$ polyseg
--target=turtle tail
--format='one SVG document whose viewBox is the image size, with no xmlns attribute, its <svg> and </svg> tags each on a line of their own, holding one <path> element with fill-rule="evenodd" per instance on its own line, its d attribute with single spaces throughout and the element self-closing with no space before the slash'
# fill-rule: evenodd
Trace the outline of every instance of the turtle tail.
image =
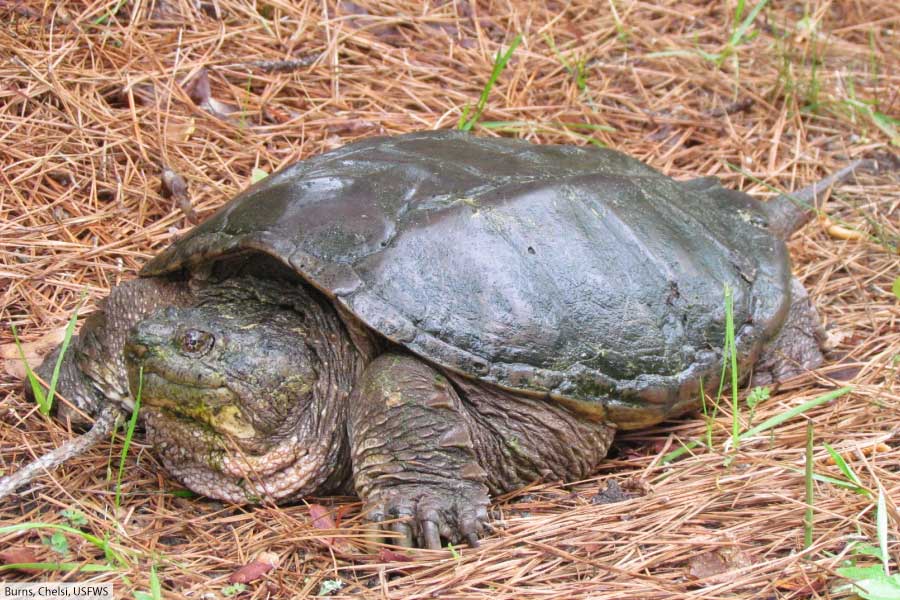
<svg viewBox="0 0 900 600">
<path fill-rule="evenodd" d="M 813 184 L 793 193 L 781 195 L 763 204 L 769 220 L 769 228 L 773 235 L 786 240 L 820 211 L 820 205 L 828 189 L 833 185 L 843 182 L 860 170 L 868 171 L 893 170 L 900 167 L 900 159 L 890 155 L 886 160 L 872 159 L 857 160 L 849 165 Z"/>
</svg>

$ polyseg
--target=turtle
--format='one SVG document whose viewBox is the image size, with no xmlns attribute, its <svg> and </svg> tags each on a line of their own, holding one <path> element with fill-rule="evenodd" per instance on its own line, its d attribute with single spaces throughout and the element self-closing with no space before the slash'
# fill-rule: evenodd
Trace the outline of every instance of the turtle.
<svg viewBox="0 0 900 600">
<path fill-rule="evenodd" d="M 754 382 L 780 381 L 822 364 L 823 333 L 814 305 L 792 272 L 785 240 L 807 218 L 821 191 L 851 174 L 857 163 L 796 194 L 764 202 L 722 186 L 714 176 L 678 182 L 642 162 L 610 148 L 539 144 L 516 139 L 483 138 L 457 131 L 431 131 L 365 139 L 296 163 L 257 182 L 144 265 L 137 278 L 117 286 L 85 322 L 61 360 L 57 390 L 68 402 L 58 414 L 74 423 L 133 409 L 137 397 L 147 438 L 169 473 L 198 494 L 233 503 L 294 502 L 309 496 L 356 492 L 368 516 L 403 546 L 441 547 L 443 541 L 476 543 L 486 529 L 490 497 L 542 480 L 575 480 L 589 477 L 605 458 L 616 431 L 646 427 L 696 408 L 702 381 L 717 381 L 723 362 L 727 321 L 733 319 L 735 357 Z M 57 348 L 38 370 L 48 380 L 60 352 Z"/>
</svg>

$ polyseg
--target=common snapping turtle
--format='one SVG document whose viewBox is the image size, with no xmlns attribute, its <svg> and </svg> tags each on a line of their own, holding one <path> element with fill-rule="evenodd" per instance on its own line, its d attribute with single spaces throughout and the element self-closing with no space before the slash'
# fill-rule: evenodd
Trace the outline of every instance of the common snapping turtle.
<svg viewBox="0 0 900 600">
<path fill-rule="evenodd" d="M 367 140 L 291 165 L 248 189 L 144 266 L 139 279 L 119 285 L 85 324 L 63 360 L 58 390 L 81 410 L 95 416 L 111 405 L 129 410 L 139 387 L 147 436 L 171 474 L 197 493 L 229 501 L 288 500 L 354 489 L 375 521 L 410 517 L 391 524 L 402 543 L 438 547 L 442 538 L 475 542 L 485 520 L 488 497 L 544 478 L 570 480 L 588 476 L 604 457 L 616 430 L 650 425 L 694 407 L 701 379 L 716 380 L 722 364 L 725 321 L 723 289 L 730 288 L 741 369 L 759 380 L 781 379 L 821 363 L 818 319 L 802 287 L 792 277 L 784 240 L 808 212 L 783 196 L 767 204 L 723 187 L 712 177 L 680 183 L 619 152 L 604 149 L 530 144 L 518 140 L 478 138 L 456 132 L 430 132 Z M 813 204 L 817 191 L 810 187 L 793 197 Z M 819 184 L 818 191 L 850 174 L 849 168 Z M 48 380 L 55 353 L 40 368 Z M 77 412 L 63 406 L 64 416 L 79 421 Z"/>
</svg>

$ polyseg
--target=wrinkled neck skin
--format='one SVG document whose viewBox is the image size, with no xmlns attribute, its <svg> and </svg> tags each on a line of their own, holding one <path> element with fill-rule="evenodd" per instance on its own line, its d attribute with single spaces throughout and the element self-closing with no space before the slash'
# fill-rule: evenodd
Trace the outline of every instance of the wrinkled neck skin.
<svg viewBox="0 0 900 600">
<path fill-rule="evenodd" d="M 285 501 L 305 496 L 338 492 L 349 479 L 349 454 L 345 428 L 347 400 L 365 363 L 332 307 L 318 301 L 301 286 L 240 277 L 199 289 L 195 307 L 155 314 L 135 328 L 126 348 L 132 391 L 137 387 L 137 369 L 144 367 L 144 406 L 142 413 L 149 440 L 171 474 L 197 493 L 232 502 Z M 185 357 L 177 344 L 186 328 L 214 331 L 217 347 L 201 358 Z"/>
</svg>

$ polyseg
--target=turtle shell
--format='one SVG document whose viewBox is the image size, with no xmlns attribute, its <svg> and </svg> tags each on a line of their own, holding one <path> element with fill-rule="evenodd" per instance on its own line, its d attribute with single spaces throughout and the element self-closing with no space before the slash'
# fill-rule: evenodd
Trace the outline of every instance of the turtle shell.
<svg viewBox="0 0 900 600">
<path fill-rule="evenodd" d="M 145 266 L 141 276 L 156 276 L 196 267 L 237 253 L 262 252 L 277 258 L 376 332 L 440 367 L 518 392 L 552 397 L 625 429 L 654 423 L 694 405 L 701 377 L 718 382 L 725 332 L 724 289 L 731 289 L 737 348 L 743 364 L 752 361 L 785 319 L 790 300 L 790 266 L 785 244 L 768 232 L 761 204 L 743 193 L 726 190 L 712 177 L 680 183 L 619 152 L 593 147 L 534 145 L 520 140 L 480 138 L 445 130 L 369 139 L 290 165 L 247 189 Z"/>
</svg>

